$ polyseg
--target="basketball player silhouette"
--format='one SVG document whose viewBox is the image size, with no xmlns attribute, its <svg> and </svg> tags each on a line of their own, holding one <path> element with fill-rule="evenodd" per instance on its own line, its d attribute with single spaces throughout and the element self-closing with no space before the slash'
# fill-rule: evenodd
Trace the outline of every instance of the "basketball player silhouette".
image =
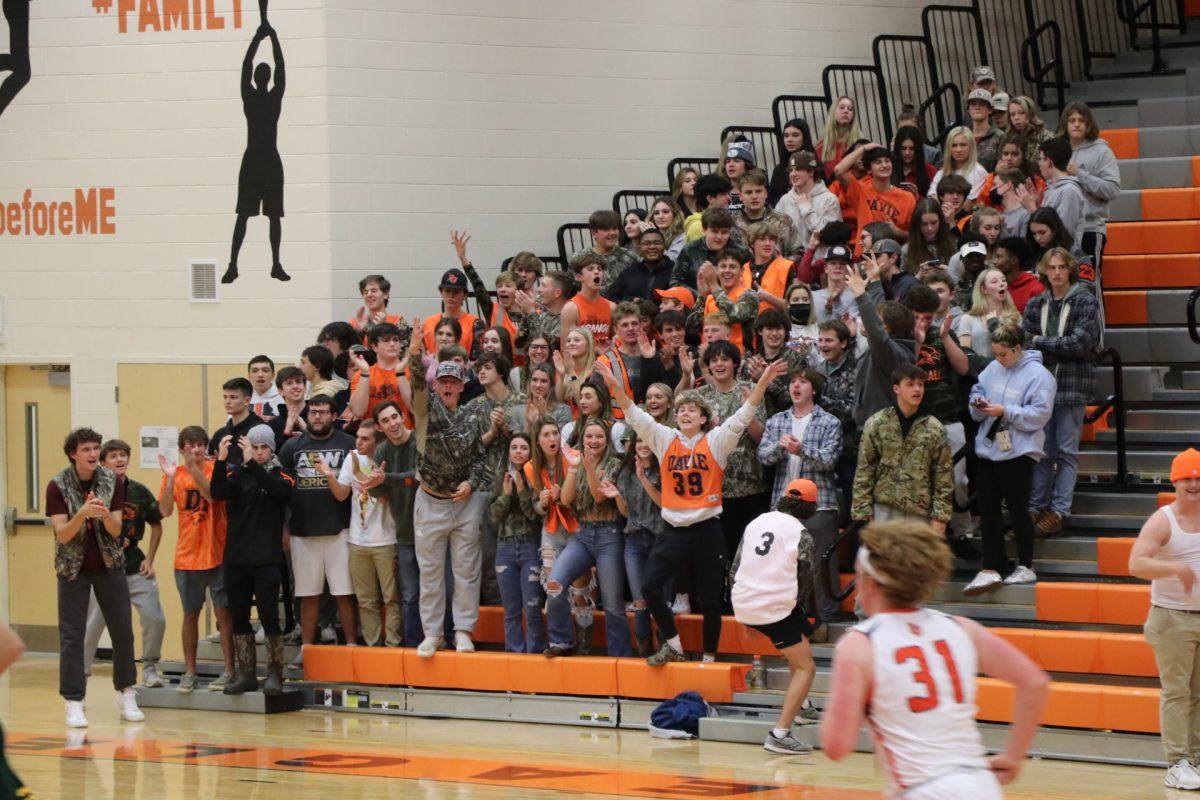
<svg viewBox="0 0 1200 800">
<path fill-rule="evenodd" d="M 0 71 L 8 71 L 9 75 L 0 84 L 0 116 L 16 96 L 29 83 L 31 76 L 31 68 L 29 54 L 29 10 L 30 0 L 3 0 L 2 5 L 3 14 L 8 25 L 10 45 L 8 54 L 0 54 Z"/>
<path fill-rule="evenodd" d="M 277 129 L 285 87 L 285 72 L 283 55 L 276 31 L 266 22 L 266 0 L 260 0 L 261 24 L 250 44 L 243 62 L 241 81 L 241 95 L 247 123 L 247 146 L 242 159 L 238 180 L 237 217 L 233 234 L 230 263 L 221 283 L 231 283 L 238 278 L 238 255 L 245 235 L 248 218 L 263 213 L 270 222 L 269 232 L 273 263 L 270 276 L 282 281 L 291 280 L 280 263 L 281 219 L 284 215 L 283 191 L 284 183 L 283 165 L 277 147 Z M 259 45 L 266 37 L 271 41 L 274 65 L 274 81 L 271 87 L 272 69 L 266 62 L 253 66 L 254 56 Z"/>
</svg>

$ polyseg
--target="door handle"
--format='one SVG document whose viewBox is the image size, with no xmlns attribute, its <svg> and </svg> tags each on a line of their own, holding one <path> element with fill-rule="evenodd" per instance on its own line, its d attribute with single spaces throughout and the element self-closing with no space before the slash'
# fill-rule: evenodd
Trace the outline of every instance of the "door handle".
<svg viewBox="0 0 1200 800">
<path fill-rule="evenodd" d="M 11 534 L 14 532 L 17 525 L 40 526 L 46 526 L 50 525 L 50 521 L 45 517 L 25 518 L 16 516 L 17 508 L 9 506 L 5 508 L 4 515 L 4 527 L 7 533 Z"/>
</svg>

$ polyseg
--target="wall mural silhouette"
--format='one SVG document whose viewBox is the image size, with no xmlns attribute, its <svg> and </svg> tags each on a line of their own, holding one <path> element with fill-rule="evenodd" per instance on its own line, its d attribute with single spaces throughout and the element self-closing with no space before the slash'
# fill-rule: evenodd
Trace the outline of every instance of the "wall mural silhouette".
<svg viewBox="0 0 1200 800">
<path fill-rule="evenodd" d="M 0 54 L 0 71 L 5 71 L 9 73 L 0 84 L 0 117 L 16 96 L 31 80 L 31 67 L 29 55 L 29 10 L 30 0 L 3 0 L 2 9 L 9 31 L 9 52 Z"/>
<path fill-rule="evenodd" d="M 269 219 L 269 234 L 272 257 L 271 277 L 285 282 L 291 279 L 280 264 L 281 220 L 284 215 L 284 177 L 282 161 L 277 148 L 277 132 L 285 86 L 285 70 L 282 49 L 276 32 L 267 21 L 267 0 L 259 0 L 260 25 L 251 41 L 243 62 L 240 85 L 243 108 L 247 124 L 247 144 L 241 163 L 238 180 L 237 217 L 234 228 L 229 266 L 222 278 L 222 283 L 231 283 L 238 278 L 238 257 L 246 232 L 249 217 L 263 215 Z M 254 66 L 254 56 L 260 44 L 269 37 L 271 44 L 274 70 L 272 86 L 272 67 L 264 62 Z M 5 9 L 12 0 L 5 0 Z"/>
</svg>

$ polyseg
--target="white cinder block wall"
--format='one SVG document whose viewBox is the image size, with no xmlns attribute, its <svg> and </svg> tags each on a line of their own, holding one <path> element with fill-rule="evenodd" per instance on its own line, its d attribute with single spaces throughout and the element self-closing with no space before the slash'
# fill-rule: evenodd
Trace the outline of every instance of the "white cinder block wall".
<svg viewBox="0 0 1200 800">
<path fill-rule="evenodd" d="M 252 218 L 241 258 L 242 277 L 213 305 L 188 304 L 186 264 L 189 258 L 228 259 L 245 125 L 238 92 L 240 64 L 259 19 L 255 2 L 241 0 L 242 27 L 232 26 L 233 0 L 213 0 L 226 22 L 223 30 L 138 31 L 136 10 L 120 34 L 115 10 L 97 14 L 88 2 L 31 4 L 33 80 L 0 119 L 0 203 L 20 202 L 27 187 L 43 201 L 70 196 L 76 187 L 116 187 L 116 232 L 110 236 L 0 236 L 0 289 L 9 312 L 0 361 L 71 363 L 75 423 L 116 429 L 115 366 L 121 360 L 236 361 L 260 350 L 293 360 L 323 322 L 348 316 L 357 305 L 356 280 L 366 272 L 383 272 L 393 280 L 393 307 L 408 315 L 434 313 L 433 287 L 441 271 L 454 263 L 448 232 L 452 226 L 471 230 L 473 256 L 489 281 L 504 258 L 523 248 L 553 254 L 555 228 L 608 204 L 615 189 L 662 185 L 667 160 L 678 155 L 716 155 L 718 133 L 726 123 L 769 124 L 771 99 L 780 93 L 816 93 L 825 63 L 866 63 L 875 34 L 918 32 L 923 0 L 825 3 L 770 0 L 544 1 L 524 0 L 271 0 L 269 15 L 282 40 L 288 79 L 278 140 L 286 177 L 282 262 L 294 278 L 287 285 L 268 279 L 267 219 Z"/>
</svg>

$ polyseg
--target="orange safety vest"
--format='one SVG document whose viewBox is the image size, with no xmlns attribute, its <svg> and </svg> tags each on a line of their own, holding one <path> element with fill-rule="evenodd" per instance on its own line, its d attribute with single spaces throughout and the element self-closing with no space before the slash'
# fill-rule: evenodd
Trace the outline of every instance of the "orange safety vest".
<svg viewBox="0 0 1200 800">
<path fill-rule="evenodd" d="M 739 351 L 744 354 L 745 350 L 745 341 L 748 337 L 743 334 L 744 323 L 732 322 L 730 341 L 738 347 Z M 726 292 L 730 302 L 736 302 L 747 288 L 740 282 L 734 289 Z M 712 294 L 706 298 L 705 315 L 721 312 Z"/>
<path fill-rule="evenodd" d="M 508 331 L 514 350 L 514 366 L 518 367 L 526 365 L 526 357 L 523 352 L 517 352 L 516 343 L 518 329 L 516 324 L 502 306 L 498 302 L 493 304 L 488 327 L 503 327 Z"/>
<path fill-rule="evenodd" d="M 677 436 L 668 447 L 661 465 L 662 479 L 662 508 L 682 511 L 706 508 L 719 508 L 722 504 L 723 468 L 717 463 L 706 437 L 702 437 L 693 448 L 689 448 Z"/>
<path fill-rule="evenodd" d="M 595 351 L 599 353 L 607 349 L 611 339 L 612 317 L 612 308 L 609 301 L 602 296 L 593 301 L 589 301 L 581 293 L 574 296 L 570 302 L 574 303 L 578 309 L 579 315 L 578 326 L 589 330 L 593 335 Z"/>
<path fill-rule="evenodd" d="M 472 349 L 474 327 L 478 319 L 475 315 L 464 312 L 456 319 L 462 330 L 462 335 L 459 342 L 467 352 L 469 357 Z M 426 351 L 436 359 L 437 355 L 435 340 L 435 331 L 441 320 L 447 318 L 440 314 L 426 319 L 423 324 L 423 335 Z"/>
<path fill-rule="evenodd" d="M 795 262 L 782 257 L 777 257 L 767 267 L 760 282 L 760 286 L 773 295 L 786 300 L 786 292 L 789 281 L 795 267 Z M 753 284 L 753 277 L 752 264 L 748 261 L 744 265 L 741 285 L 743 289 L 750 289 Z M 759 313 L 775 306 L 765 300 L 760 302 Z"/>
<path fill-rule="evenodd" d="M 565 533 L 576 533 L 580 528 L 573 509 L 556 502 L 552 502 L 546 514 L 544 525 L 547 532 L 556 533 L 561 529 Z M 531 460 L 524 465 L 523 470 L 531 488 L 535 485 L 534 478 L 533 464 Z M 540 472 L 540 481 L 543 488 L 548 487 L 552 483 L 547 469 L 543 468 Z"/>
<path fill-rule="evenodd" d="M 612 369 L 616 377 L 622 381 L 626 395 L 631 398 L 635 397 L 624 355 L 620 352 L 619 347 L 614 346 L 609 352 L 599 357 L 597 361 L 604 360 Z M 624 411 L 619 405 L 615 397 L 610 400 L 613 419 L 624 420 L 625 416 Z"/>
</svg>

